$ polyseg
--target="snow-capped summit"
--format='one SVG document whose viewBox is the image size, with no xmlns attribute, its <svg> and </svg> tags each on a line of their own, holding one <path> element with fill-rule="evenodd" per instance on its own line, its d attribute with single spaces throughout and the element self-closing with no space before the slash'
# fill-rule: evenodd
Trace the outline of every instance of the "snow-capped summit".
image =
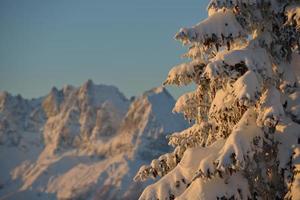
<svg viewBox="0 0 300 200">
<path fill-rule="evenodd" d="M 117 88 L 113 86 L 103 85 L 95 85 L 92 80 L 89 80 L 83 84 L 79 89 L 77 94 L 78 96 L 79 101 L 82 101 L 79 103 L 85 104 L 85 103 L 93 106 L 98 107 L 103 103 L 106 101 L 110 101 L 112 103 L 117 107 L 121 109 L 127 109 L 128 100 L 127 99 Z"/>
<path fill-rule="evenodd" d="M 175 131 L 179 131 L 188 125 L 183 119 L 182 116 L 171 112 L 175 103 L 174 99 L 165 88 L 159 87 L 145 92 L 134 100 L 129 107 L 128 111 L 121 124 L 116 136 L 109 145 L 112 150 L 117 152 L 121 149 L 131 153 L 130 155 L 136 156 L 140 159 L 146 160 L 150 157 L 153 157 L 159 153 L 168 151 L 169 147 L 165 138 L 169 134 Z M 122 140 L 118 139 L 122 137 Z M 123 147 L 121 148 L 115 148 L 117 147 Z M 110 152 L 113 154 L 116 152 Z"/>
<path fill-rule="evenodd" d="M 93 138 L 98 138 L 104 135 L 112 137 L 117 130 L 121 121 L 127 110 L 129 102 L 123 94 L 114 86 L 96 85 L 90 80 L 89 80 L 80 87 L 76 88 L 68 86 L 59 91 L 53 88 L 50 93 L 46 98 L 43 103 L 46 113 L 51 113 L 44 127 L 44 136 L 46 145 L 52 143 L 55 147 L 54 149 L 61 147 L 68 147 L 81 145 L 82 141 L 87 141 Z"/>
<path fill-rule="evenodd" d="M 20 199 L 24 197 L 32 199 L 120 199 L 136 199 L 146 184 L 137 184 L 132 181 L 138 166 L 169 150 L 165 137 L 170 133 L 182 130 L 188 126 L 181 116 L 171 112 L 175 102 L 173 98 L 165 88 L 158 87 L 148 91 L 130 101 L 114 86 L 98 85 L 89 80 L 79 87 L 65 85 L 61 90 L 54 87 L 45 97 L 29 101 L 3 92 L 0 96 L 0 120 L 19 125 L 22 120 L 28 125 L 15 127 L 21 137 L 14 148 L 6 145 L 0 145 L 0 160 L 6 163 L 0 174 L 0 197 L 5 196 L 9 199 Z M 19 110 L 23 117 L 14 122 L 10 117 L 11 113 L 16 114 L 15 110 Z M 0 131 L 4 131 L 8 136 L 13 134 L 1 123 Z M 12 163 L 4 161 L 8 155 L 13 156 Z"/>
<path fill-rule="evenodd" d="M 0 94 L 0 144 L 17 145 L 21 137 L 21 133 L 30 129 L 32 130 L 36 130 L 39 128 L 35 126 L 31 126 L 34 122 L 34 118 L 29 114 L 34 110 L 34 105 L 38 103 L 38 100 L 28 100 L 24 99 L 21 95 L 14 96 L 5 91 Z"/>
<path fill-rule="evenodd" d="M 125 133 L 131 135 L 132 143 L 136 145 L 135 147 L 142 159 L 150 157 L 147 154 L 155 154 L 162 150 L 164 151 L 168 150 L 167 140 L 165 139 L 166 135 L 176 131 L 182 130 L 182 128 L 187 126 L 186 122 L 182 120 L 182 116 L 171 112 L 173 107 L 174 107 L 175 101 L 174 99 L 165 88 L 161 87 L 157 87 L 146 92 L 135 100 L 131 105 L 123 123 L 121 126 L 121 130 Z M 140 148 L 139 143 L 143 143 L 143 148 Z M 134 127 L 130 126 L 134 121 Z"/>
<path fill-rule="evenodd" d="M 45 98 L 43 101 L 42 105 L 45 112 L 48 118 L 54 116 L 60 112 L 60 106 L 64 98 L 64 94 L 61 90 L 60 92 L 56 87 L 53 87 L 50 92 Z"/>
</svg>

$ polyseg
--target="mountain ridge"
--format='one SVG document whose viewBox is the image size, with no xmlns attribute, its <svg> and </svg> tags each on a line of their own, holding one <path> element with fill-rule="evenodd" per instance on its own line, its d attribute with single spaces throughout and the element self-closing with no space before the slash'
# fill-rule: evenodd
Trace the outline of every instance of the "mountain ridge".
<svg viewBox="0 0 300 200">
<path fill-rule="evenodd" d="M 114 86 L 96 85 L 90 80 L 79 87 L 65 86 L 61 89 L 53 87 L 47 96 L 36 99 L 28 100 L 18 96 L 13 96 L 8 93 L 2 92 L 0 96 L 0 160 L 5 164 L 4 169 L 0 174 L 0 197 L 5 196 L 5 199 L 17 199 L 21 196 L 32 199 L 135 199 L 147 184 L 136 184 L 132 180 L 138 166 L 147 162 L 159 154 L 169 151 L 165 137 L 170 133 L 184 129 L 188 125 L 180 115 L 171 113 L 175 100 L 164 87 L 158 87 L 145 92 L 141 95 L 129 100 Z M 12 143 L 11 135 L 17 138 Z M 8 156 L 14 157 L 11 161 L 7 160 Z M 21 113 L 21 117 L 17 117 Z"/>
</svg>

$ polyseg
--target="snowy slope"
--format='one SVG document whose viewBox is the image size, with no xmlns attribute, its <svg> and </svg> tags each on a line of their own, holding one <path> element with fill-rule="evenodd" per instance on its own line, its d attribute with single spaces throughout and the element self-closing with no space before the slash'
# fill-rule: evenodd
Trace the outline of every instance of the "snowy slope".
<svg viewBox="0 0 300 200">
<path fill-rule="evenodd" d="M 0 94 L 0 136 L 1 140 L 0 151 L 1 168 L 0 177 L 0 199 L 137 199 L 141 192 L 148 183 L 138 184 L 132 181 L 135 172 L 140 165 L 148 162 L 156 156 L 169 150 L 165 136 L 173 132 L 182 130 L 188 126 L 181 116 L 170 113 L 176 101 L 164 88 L 159 87 L 146 92 L 131 102 L 116 88 L 112 86 L 96 85 L 91 81 L 87 81 L 84 85 L 78 88 L 66 86 L 61 90 L 53 88 L 48 95 L 37 100 L 26 100 L 19 96 L 15 97 L 5 92 Z M 17 140 L 9 139 L 13 133 Z"/>
</svg>

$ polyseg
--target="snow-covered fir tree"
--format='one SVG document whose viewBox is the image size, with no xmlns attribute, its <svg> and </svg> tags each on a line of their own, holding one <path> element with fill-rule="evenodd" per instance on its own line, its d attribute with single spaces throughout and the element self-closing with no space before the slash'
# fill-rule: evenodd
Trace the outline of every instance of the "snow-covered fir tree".
<svg viewBox="0 0 300 200">
<path fill-rule="evenodd" d="M 208 18 L 190 28 L 182 28 L 174 37 L 188 47 L 188 52 L 183 56 L 189 58 L 190 62 L 181 64 L 171 69 L 164 84 L 183 86 L 193 83 L 197 85 L 195 91 L 185 94 L 178 99 L 173 111 L 183 113 L 186 119 L 190 121 L 191 125 L 188 129 L 173 134 L 168 137 L 170 145 L 174 146 L 174 151 L 161 156 L 153 161 L 147 166 L 142 166 L 135 177 L 135 181 L 143 181 L 149 178 L 161 177 L 157 182 L 147 187 L 141 195 L 140 200 L 157 199 L 161 200 L 170 199 L 204 199 L 208 200 L 217 199 L 285 199 L 300 200 L 300 84 L 299 80 L 300 62 L 300 1 L 296 0 L 211 0 L 207 8 L 208 12 Z"/>
</svg>

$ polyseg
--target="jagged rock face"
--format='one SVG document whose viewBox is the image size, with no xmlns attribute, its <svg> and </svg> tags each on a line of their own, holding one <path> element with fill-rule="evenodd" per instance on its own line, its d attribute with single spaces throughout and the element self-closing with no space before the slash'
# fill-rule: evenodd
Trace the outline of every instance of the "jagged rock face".
<svg viewBox="0 0 300 200">
<path fill-rule="evenodd" d="M 6 92 L 2 92 L 0 95 L 0 144 L 7 144 L 12 145 L 10 144 L 16 145 L 18 144 L 23 132 L 30 131 L 38 132 L 41 127 L 41 124 L 44 123 L 44 117 L 43 115 L 36 106 L 39 106 L 40 102 L 40 99 L 27 100 L 23 99 L 20 95 L 13 96 Z"/>
<path fill-rule="evenodd" d="M 113 165 L 114 171 L 118 175 L 108 178 L 111 180 L 106 182 L 103 186 L 98 187 L 94 195 L 94 199 L 137 199 L 143 189 L 150 182 L 142 183 L 136 183 L 132 181 L 134 175 L 138 167 L 137 163 L 148 163 L 157 156 L 170 150 L 165 137 L 169 134 L 183 129 L 187 127 L 187 123 L 183 119 L 181 115 L 173 114 L 171 112 L 175 102 L 174 98 L 163 87 L 159 87 L 148 91 L 133 101 L 132 102 L 125 117 L 124 118 L 116 135 L 111 141 L 106 149 L 108 155 L 115 157 L 116 156 L 123 155 L 127 160 L 126 162 L 122 162 Z M 115 187 L 116 185 L 120 185 L 120 187 Z"/>
<path fill-rule="evenodd" d="M 64 98 L 64 94 L 63 91 L 58 91 L 56 87 L 54 87 L 50 90 L 52 91 L 47 95 L 42 104 L 44 110 L 48 118 L 57 115 L 60 111 L 60 106 Z"/>
<path fill-rule="evenodd" d="M 94 85 L 92 81 L 87 81 L 84 85 L 79 88 L 69 88 L 68 92 L 53 90 L 50 93 L 43 103 L 45 109 L 49 117 L 45 125 L 44 132 L 45 144 L 53 144 L 56 148 L 63 147 L 78 146 L 84 141 L 109 137 L 112 137 L 118 129 L 122 119 L 125 114 L 129 104 L 129 101 L 120 93 L 118 89 L 112 86 L 98 85 Z"/>
<path fill-rule="evenodd" d="M 25 100 L 19 97 L 14 97 L 8 94 L 1 94 L 0 103 L 0 131 L 4 130 L 6 134 L 12 135 L 2 119 L 10 119 L 10 115 L 19 117 L 16 121 L 8 120 L 9 127 L 14 127 L 22 137 L 13 152 L 4 145 L 0 145 L 0 159 L 4 159 L 6 154 L 13 154 L 15 158 L 14 162 L 8 163 L 4 167 L 4 171 L 0 173 L 0 185 L 3 184 L 4 189 L 0 190 L 0 197 L 14 190 L 21 188 L 23 194 L 31 198 L 36 193 L 42 199 L 137 199 L 146 184 L 137 184 L 132 181 L 138 166 L 169 150 L 165 136 L 173 132 L 182 130 L 188 126 L 181 116 L 172 114 L 171 110 L 176 102 L 164 88 L 156 88 L 147 92 L 131 101 L 127 100 L 119 90 L 112 86 L 96 85 L 89 81 L 82 86 L 77 88 L 70 86 L 66 86 L 61 90 L 53 88 L 47 96 L 36 100 Z M 13 194 L 7 199 L 18 199 L 21 194 Z M 9 174 L 12 174 L 13 179 L 9 178 Z"/>
<path fill-rule="evenodd" d="M 154 157 L 161 154 L 160 153 L 168 151 L 169 149 L 165 136 L 174 132 L 182 130 L 182 128 L 187 126 L 186 122 L 182 120 L 182 116 L 177 114 L 172 114 L 172 109 L 175 103 L 174 98 L 169 94 L 167 90 L 161 87 L 157 88 L 153 89 L 146 92 L 132 103 L 126 116 L 122 124 L 120 129 L 125 136 L 124 137 L 131 141 L 124 142 L 127 144 L 129 143 L 134 145 L 136 156 L 146 160 L 150 157 Z M 138 145 L 142 143 L 144 145 Z"/>
<path fill-rule="evenodd" d="M 17 144 L 23 132 L 40 132 L 43 127 L 44 143 L 47 144 L 52 143 L 56 148 L 63 147 L 70 147 L 78 145 L 82 140 L 86 140 L 110 136 L 111 137 L 117 130 L 121 122 L 123 117 L 126 113 L 129 103 L 125 96 L 116 88 L 112 86 L 99 85 L 95 85 L 89 80 L 82 86 L 78 88 L 70 86 L 65 86 L 61 91 L 54 87 L 47 96 L 39 99 L 26 100 L 19 96 L 13 96 L 5 92 L 1 93 L 0 98 L 0 141 L 2 144 L 7 143 Z"/>
</svg>

